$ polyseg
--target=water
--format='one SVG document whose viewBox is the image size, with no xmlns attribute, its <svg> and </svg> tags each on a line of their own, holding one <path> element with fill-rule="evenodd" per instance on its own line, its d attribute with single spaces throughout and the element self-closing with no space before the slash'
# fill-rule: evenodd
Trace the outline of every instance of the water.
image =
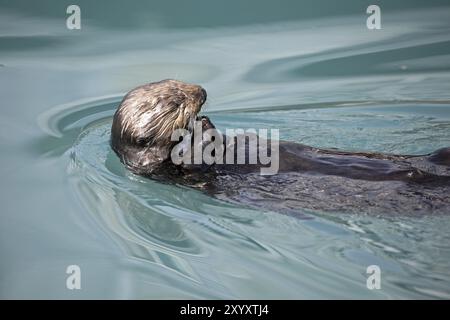
<svg viewBox="0 0 450 320">
<path fill-rule="evenodd" d="M 104 4 L 79 1 L 84 19 L 79 32 L 65 29 L 65 6 L 54 0 L 31 4 L 19 2 L 0 3 L 0 92 L 2 100 L 0 131 L 1 222 L 0 227 L 0 298 L 216 298 L 450 298 L 450 220 L 446 215 L 420 217 L 329 214 L 298 209 L 304 214 L 297 218 L 220 201 L 194 190 L 144 179 L 125 171 L 108 144 L 112 115 L 124 93 L 136 85 L 169 77 L 200 84 L 208 90 L 208 102 L 204 110 L 220 128 L 278 127 L 282 138 L 320 147 L 397 153 L 422 154 L 450 145 L 450 9 L 437 0 L 425 6 L 418 1 L 382 3 L 383 30 L 370 31 L 365 28 L 365 7 L 355 0 L 335 8 L 320 1 L 295 1 L 275 10 L 274 3 L 263 1 L 251 7 L 235 2 L 221 8 L 202 2 L 180 8 L 174 4 L 138 3 L 126 8 L 113 1 Z M 66 289 L 66 266 L 74 264 L 82 269 L 82 290 Z M 382 270 L 381 290 L 366 289 L 366 267 L 375 264 Z"/>
</svg>

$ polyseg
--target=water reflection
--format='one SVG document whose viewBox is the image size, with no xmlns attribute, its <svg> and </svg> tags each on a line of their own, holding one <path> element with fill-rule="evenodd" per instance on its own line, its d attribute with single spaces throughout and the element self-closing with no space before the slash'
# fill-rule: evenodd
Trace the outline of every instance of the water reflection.
<svg viewBox="0 0 450 320">
<path fill-rule="evenodd" d="M 67 128 L 78 126 L 79 134 L 69 151 L 72 159 L 69 172 L 74 182 L 72 186 L 85 206 L 113 236 L 126 255 L 164 268 L 165 272 L 183 276 L 185 282 L 215 288 L 205 296 L 237 297 L 227 288 L 236 276 L 247 281 L 253 278 L 246 270 L 253 262 L 243 263 L 238 257 L 250 253 L 255 259 L 264 259 L 264 265 L 259 268 L 262 277 L 272 272 L 265 268 L 270 265 L 278 271 L 279 280 L 293 277 L 299 281 L 287 289 L 272 289 L 269 298 L 274 292 L 287 294 L 300 284 L 327 296 L 339 295 L 339 290 L 330 290 L 329 283 L 344 284 L 353 288 L 354 292 L 364 292 L 364 283 L 355 279 L 365 272 L 361 264 L 377 264 L 395 277 L 386 284 L 390 297 L 415 294 L 442 297 L 447 295 L 443 280 L 449 275 L 444 269 L 435 270 L 429 281 L 440 277 L 442 284 L 434 285 L 432 291 L 427 291 L 426 279 L 419 280 L 413 286 L 409 277 L 413 270 L 428 270 L 435 267 L 429 258 L 434 254 L 426 247 L 441 243 L 433 237 L 435 220 L 429 220 L 430 230 L 422 227 L 423 220 L 404 220 L 395 217 L 393 224 L 384 218 L 357 216 L 342 216 L 303 211 L 307 220 L 290 219 L 271 212 L 260 212 L 221 202 L 188 188 L 161 184 L 132 174 L 125 170 L 109 146 L 109 134 L 111 116 L 105 118 L 105 113 L 110 113 L 115 103 L 103 104 L 101 99 L 97 104 L 93 102 L 87 107 L 61 110 L 46 118 L 49 124 L 64 137 Z M 218 126 L 240 126 L 249 123 L 267 126 L 274 123 L 289 132 L 292 140 L 306 140 L 315 145 L 326 144 L 325 136 L 308 137 L 307 123 L 320 131 L 318 124 L 325 125 L 329 137 L 335 131 L 348 138 L 353 135 L 359 123 L 370 123 L 371 116 L 385 113 L 380 123 L 367 126 L 365 130 L 384 128 L 385 141 L 392 142 L 398 128 L 404 130 L 406 125 L 424 128 L 418 131 L 427 142 L 426 148 L 435 149 L 430 143 L 438 145 L 448 140 L 448 129 L 441 132 L 443 140 L 435 139 L 440 136 L 433 126 L 433 113 L 440 118 L 443 124 L 449 124 L 439 113 L 449 117 L 447 106 L 429 104 L 427 115 L 422 124 L 420 112 L 424 108 L 411 106 L 394 105 L 357 107 L 356 103 L 351 107 L 317 110 L 312 114 L 302 111 L 290 112 L 289 123 L 285 123 L 284 111 L 247 112 L 240 114 L 214 113 Z M 301 276 L 291 274 L 297 267 L 308 273 L 327 270 L 322 281 L 312 282 Z M 217 265 L 219 256 L 239 262 L 232 271 Z M 350 138 L 332 142 L 342 149 L 352 146 L 358 149 L 363 145 L 352 145 Z M 305 130 L 292 132 L 288 127 L 300 120 Z M 401 145 L 400 151 L 413 150 L 414 145 Z M 383 121 L 396 123 L 391 132 Z M 335 123 L 344 120 L 348 123 L 341 126 Z M 342 264 L 335 270 L 336 261 Z M 425 236 L 428 242 L 422 246 Z M 202 273 L 206 266 L 209 272 Z"/>
</svg>

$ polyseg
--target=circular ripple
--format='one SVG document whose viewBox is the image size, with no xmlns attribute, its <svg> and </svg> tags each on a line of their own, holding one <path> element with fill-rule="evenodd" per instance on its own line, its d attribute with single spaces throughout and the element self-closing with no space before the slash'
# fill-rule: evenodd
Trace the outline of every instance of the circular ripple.
<svg viewBox="0 0 450 320">
<path fill-rule="evenodd" d="M 397 265 L 410 269 L 400 261 L 414 262 L 415 267 L 425 271 L 435 267 L 429 262 L 438 259 L 432 252 L 426 254 L 408 250 L 412 246 L 421 246 L 419 240 L 395 237 L 399 229 L 389 221 L 375 220 L 369 217 L 349 216 L 343 217 L 314 215 L 314 219 L 299 221 L 290 217 L 263 213 L 218 201 L 199 192 L 179 186 L 167 185 L 134 175 L 126 171 L 109 145 L 112 116 L 120 101 L 119 97 L 113 96 L 70 104 L 53 109 L 40 117 L 39 122 L 45 132 L 58 141 L 53 146 L 70 159 L 68 171 L 71 184 L 80 201 L 102 228 L 106 228 L 126 255 L 146 262 L 160 265 L 193 283 L 207 283 L 202 288 L 204 297 L 232 297 L 226 288 L 236 279 L 250 280 L 276 279 L 271 287 L 273 292 L 277 292 L 276 283 L 284 283 L 279 292 L 280 296 L 297 292 L 299 285 L 320 291 L 329 287 L 328 282 L 338 282 L 345 286 L 353 286 L 352 292 L 363 294 L 368 290 L 358 285 L 361 263 L 372 261 L 401 274 Z M 303 106 L 280 111 L 213 113 L 214 122 L 221 128 L 234 127 L 278 128 L 288 139 L 322 147 L 334 146 L 343 149 L 371 149 L 381 151 L 397 151 L 419 153 L 442 146 L 450 140 L 449 106 L 430 103 L 404 103 L 388 105 L 363 105 L 356 103 L 350 107 L 341 107 L 337 104 L 315 110 L 313 106 Z M 384 288 L 398 296 L 408 295 L 405 288 L 408 281 L 403 274 L 398 280 L 386 281 Z M 432 276 L 420 278 L 420 288 L 438 288 L 439 296 L 447 293 L 446 289 L 437 285 Z M 316 275 L 318 268 L 327 283 L 313 283 L 301 274 Z M 444 261 L 438 275 L 444 279 L 448 279 L 447 269 L 448 261 Z M 230 269 L 223 261 L 238 261 L 239 265 Z M 390 225 L 393 233 L 380 237 L 380 230 L 391 230 L 385 227 Z M 328 265 L 339 265 L 341 274 L 328 269 Z M 428 233 L 435 233 L 435 223 L 430 219 Z M 417 291 L 412 296 L 434 296 Z M 297 280 L 287 282 L 284 277 Z M 407 220 L 414 227 L 416 222 Z"/>
</svg>

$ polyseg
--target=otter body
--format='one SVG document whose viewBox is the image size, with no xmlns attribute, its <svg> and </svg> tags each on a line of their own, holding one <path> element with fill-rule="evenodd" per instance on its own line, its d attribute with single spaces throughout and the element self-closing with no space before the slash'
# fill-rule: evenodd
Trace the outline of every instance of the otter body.
<svg viewBox="0 0 450 320">
<path fill-rule="evenodd" d="M 301 209 L 378 214 L 387 213 L 419 214 L 430 213 L 450 213 L 450 148 L 445 148 L 428 155 L 418 156 L 392 155 L 376 153 L 363 153 L 321 149 L 286 141 L 279 141 L 279 169 L 277 174 L 269 176 L 260 176 L 260 168 L 266 166 L 258 162 L 254 164 L 220 164 L 226 161 L 212 164 L 175 165 L 169 156 L 177 141 L 172 141 L 171 136 L 176 128 L 191 131 L 196 120 L 201 121 L 202 131 L 215 128 L 208 117 L 197 115 L 206 99 L 206 92 L 202 87 L 173 80 L 165 80 L 139 87 L 129 92 L 124 98 L 114 116 L 111 134 L 111 146 L 124 164 L 135 173 L 165 182 L 177 183 L 197 188 L 211 195 L 224 200 L 295 215 Z M 236 141 L 237 137 L 224 137 L 223 141 Z M 242 150 L 248 159 L 249 153 L 245 144 Z M 233 158 L 237 158 L 238 148 L 233 151 Z"/>
</svg>

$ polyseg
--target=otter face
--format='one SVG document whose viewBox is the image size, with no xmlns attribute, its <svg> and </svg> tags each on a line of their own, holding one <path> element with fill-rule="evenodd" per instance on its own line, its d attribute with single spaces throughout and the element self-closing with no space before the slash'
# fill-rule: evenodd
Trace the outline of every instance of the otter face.
<svg viewBox="0 0 450 320">
<path fill-rule="evenodd" d="M 132 149 L 134 153 L 143 149 L 159 160 L 164 160 L 173 144 L 171 136 L 175 129 L 191 129 L 196 117 L 207 97 L 206 91 L 200 86 L 181 82 L 176 80 L 164 80 L 162 81 L 148 84 L 135 88 L 125 96 L 114 116 L 111 134 L 111 143 L 114 150 L 118 153 L 122 160 L 127 160 L 126 150 Z M 130 154 L 128 158 L 134 157 Z"/>
</svg>

